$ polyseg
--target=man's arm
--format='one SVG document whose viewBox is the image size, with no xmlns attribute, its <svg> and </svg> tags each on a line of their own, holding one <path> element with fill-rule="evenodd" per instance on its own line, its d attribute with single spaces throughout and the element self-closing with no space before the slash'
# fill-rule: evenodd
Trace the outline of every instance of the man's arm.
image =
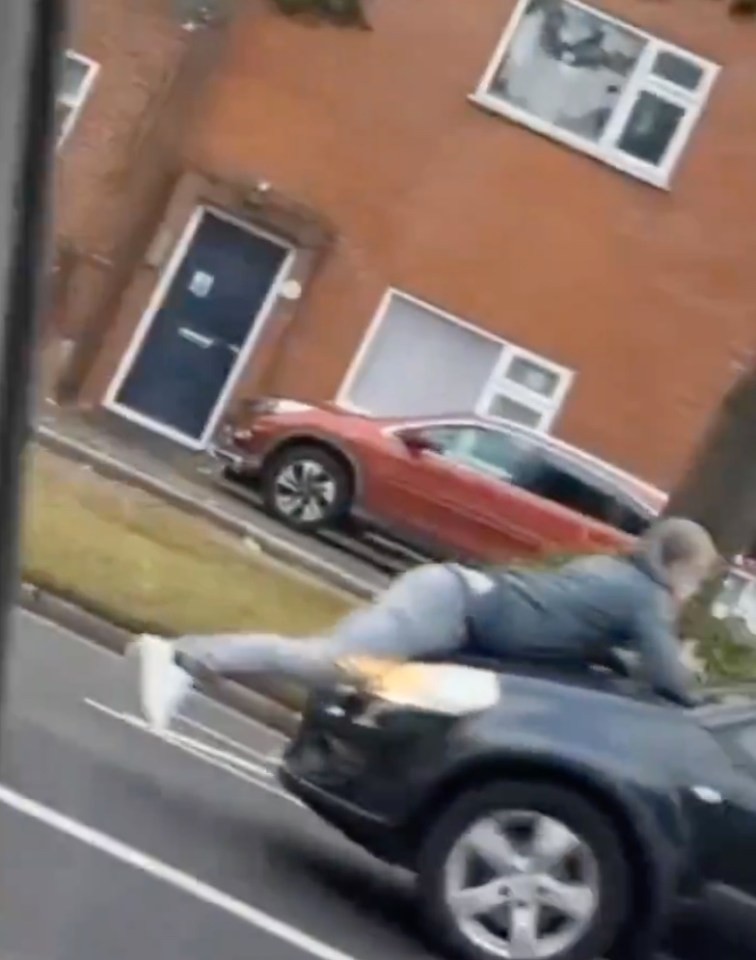
<svg viewBox="0 0 756 960">
<path fill-rule="evenodd" d="M 665 602 L 665 598 L 659 596 L 654 603 L 640 604 L 636 612 L 635 628 L 642 664 L 648 681 L 654 690 L 666 698 L 685 707 L 695 707 L 699 701 L 695 691 L 696 685 L 695 675 L 686 667 L 681 657 L 682 647 L 676 634 L 674 618 L 670 605 Z"/>
</svg>

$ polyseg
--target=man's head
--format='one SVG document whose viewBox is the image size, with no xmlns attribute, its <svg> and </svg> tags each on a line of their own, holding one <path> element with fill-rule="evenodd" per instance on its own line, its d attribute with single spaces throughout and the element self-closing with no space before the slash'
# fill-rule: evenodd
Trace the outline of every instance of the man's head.
<svg viewBox="0 0 756 960">
<path fill-rule="evenodd" d="M 676 599 L 682 604 L 696 593 L 703 583 L 714 571 L 718 558 L 717 551 L 710 536 L 702 526 L 690 520 L 679 518 L 666 518 L 651 526 L 640 540 L 639 551 L 655 568 L 663 572 Z"/>
</svg>

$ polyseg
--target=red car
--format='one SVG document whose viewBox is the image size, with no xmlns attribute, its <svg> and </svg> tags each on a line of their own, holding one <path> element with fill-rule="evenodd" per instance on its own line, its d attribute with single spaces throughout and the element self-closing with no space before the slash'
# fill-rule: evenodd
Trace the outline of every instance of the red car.
<svg viewBox="0 0 756 960">
<path fill-rule="evenodd" d="M 226 472 L 238 480 L 260 482 L 266 511 L 293 527 L 306 531 L 350 522 L 388 534 L 435 557 L 490 561 L 623 546 L 646 527 L 663 506 L 665 494 L 569 445 L 516 425 L 466 415 L 379 419 L 347 411 L 331 404 L 307 404 L 290 400 L 266 399 L 244 403 L 226 424 L 215 453 L 227 463 Z"/>
</svg>

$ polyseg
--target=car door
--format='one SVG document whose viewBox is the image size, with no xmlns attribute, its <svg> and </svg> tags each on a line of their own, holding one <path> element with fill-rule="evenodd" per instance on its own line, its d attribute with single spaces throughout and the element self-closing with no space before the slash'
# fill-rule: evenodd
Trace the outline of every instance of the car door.
<svg viewBox="0 0 756 960">
<path fill-rule="evenodd" d="M 405 443 L 403 430 L 391 431 L 389 449 L 374 466 L 366 504 L 371 513 L 385 521 L 394 529 L 408 532 L 413 538 L 433 545 L 446 554 L 495 559 L 511 554 L 527 554 L 533 552 L 534 542 L 528 524 L 517 524 L 514 504 L 518 495 L 514 480 L 522 464 L 532 452 L 533 443 L 530 439 L 472 422 L 435 423 L 410 427 L 414 440 L 420 433 L 426 445 Z"/>
<path fill-rule="evenodd" d="M 473 506 L 481 544 L 485 546 L 485 557 L 498 560 L 510 557 L 540 557 L 551 550 L 554 544 L 576 543 L 578 522 L 574 512 L 548 500 L 541 491 L 532 488 L 533 477 L 543 474 L 544 440 L 487 424 L 454 448 L 452 453 L 460 464 L 485 474 L 486 482 Z"/>
<path fill-rule="evenodd" d="M 538 500 L 541 509 L 533 513 L 534 529 L 545 551 L 563 552 L 615 549 L 643 528 L 642 518 L 633 510 L 610 480 L 562 450 L 555 449 L 544 443 L 529 464 L 527 472 L 519 478 L 519 485 Z"/>
</svg>

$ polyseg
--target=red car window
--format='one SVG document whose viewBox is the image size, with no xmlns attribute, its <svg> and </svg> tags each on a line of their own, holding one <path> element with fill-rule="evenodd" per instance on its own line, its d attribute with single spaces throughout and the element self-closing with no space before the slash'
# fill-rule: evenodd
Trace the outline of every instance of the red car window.
<svg viewBox="0 0 756 960">
<path fill-rule="evenodd" d="M 528 475 L 522 478 L 521 485 L 531 492 L 632 535 L 639 535 L 649 524 L 651 517 L 646 515 L 605 478 L 593 473 L 567 457 L 550 450 L 543 449 L 537 458 L 532 458 Z"/>
<path fill-rule="evenodd" d="M 438 453 L 451 461 L 460 463 L 482 474 L 499 479 L 551 502 L 633 536 L 641 534 L 652 520 L 652 509 L 645 510 L 608 477 L 533 437 L 525 436 L 499 428 L 470 424 L 441 424 L 427 427 L 423 432 L 433 443 Z"/>
<path fill-rule="evenodd" d="M 531 440 L 504 432 L 477 426 L 446 426 L 428 429 L 427 433 L 445 457 L 464 464 L 483 473 L 516 483 L 535 447 Z"/>
</svg>

